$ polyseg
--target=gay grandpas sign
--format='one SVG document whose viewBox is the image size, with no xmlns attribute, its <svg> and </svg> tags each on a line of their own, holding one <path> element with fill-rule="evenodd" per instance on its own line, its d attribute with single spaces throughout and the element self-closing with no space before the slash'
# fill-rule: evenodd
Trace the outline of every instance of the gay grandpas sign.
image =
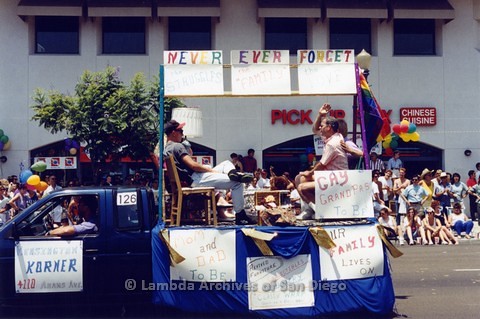
<svg viewBox="0 0 480 319">
<path fill-rule="evenodd" d="M 372 189 L 371 170 L 356 171 L 352 170 L 345 170 L 341 171 L 316 171 L 314 175 L 315 187 L 315 212 L 315 219 L 338 219 L 365 218 L 374 217 L 372 198 Z"/>
</svg>

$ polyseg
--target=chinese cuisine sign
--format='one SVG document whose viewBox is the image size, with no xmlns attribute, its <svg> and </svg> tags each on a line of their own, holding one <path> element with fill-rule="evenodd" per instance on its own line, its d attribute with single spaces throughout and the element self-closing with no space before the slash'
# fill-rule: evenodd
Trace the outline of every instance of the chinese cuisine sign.
<svg viewBox="0 0 480 319">
<path fill-rule="evenodd" d="M 336 245 L 336 248 L 328 249 L 319 246 L 321 276 L 322 280 L 340 280 L 365 278 L 377 276 L 382 276 L 384 273 L 384 258 L 382 242 L 379 236 L 375 225 L 368 225 L 364 226 L 334 227 L 324 227 Z"/>
<path fill-rule="evenodd" d="M 170 238 L 170 246 L 186 259 L 182 262 L 170 268 L 170 276 L 171 280 L 178 280 L 200 282 L 213 282 L 236 281 L 236 266 L 235 243 L 235 230 L 228 230 L 206 229 L 201 229 L 172 230 L 169 232 Z"/>
<path fill-rule="evenodd" d="M 252 288 L 248 291 L 249 307 L 250 310 L 272 309 L 287 308 L 308 307 L 314 306 L 314 293 L 311 285 L 312 281 L 312 267 L 310 255 L 298 255 L 287 260 L 281 257 L 251 257 L 247 258 L 247 266 L 248 286 Z"/>
<path fill-rule="evenodd" d="M 374 217 L 372 197 L 371 176 L 371 171 L 367 170 L 358 171 L 352 170 L 346 170 L 342 171 L 316 171 L 314 175 L 315 187 L 315 219 L 336 219 L 365 218 Z"/>
<path fill-rule="evenodd" d="M 15 248 L 15 289 L 17 293 L 77 292 L 83 290 L 83 245 L 82 241 L 55 241 L 45 240 L 43 241 L 31 241 L 17 242 Z"/>
</svg>

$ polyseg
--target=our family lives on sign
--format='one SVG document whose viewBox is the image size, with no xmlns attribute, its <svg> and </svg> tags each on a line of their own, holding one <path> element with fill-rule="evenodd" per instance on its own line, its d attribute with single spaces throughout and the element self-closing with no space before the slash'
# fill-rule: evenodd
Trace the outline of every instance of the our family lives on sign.
<svg viewBox="0 0 480 319">
<path fill-rule="evenodd" d="M 329 249 L 319 246 L 321 276 L 322 280 L 334 280 L 357 279 L 384 275 L 384 255 L 382 242 L 379 236 L 375 225 L 364 225 L 362 226 L 336 227 L 325 227 L 325 229 L 335 243 L 336 247 Z"/>
<path fill-rule="evenodd" d="M 367 218 L 374 217 L 373 205 L 372 201 L 371 174 L 370 170 L 344 170 L 340 171 L 315 171 L 314 177 L 315 185 L 315 219 L 336 219 Z"/>
<path fill-rule="evenodd" d="M 199 229 L 189 229 L 185 230 L 170 230 L 170 246 L 186 259 L 182 262 L 170 267 L 170 279 L 197 282 L 215 282 L 236 281 L 236 249 L 235 230 Z"/>
<path fill-rule="evenodd" d="M 21 241 L 16 243 L 15 252 L 15 289 L 17 293 L 36 293 L 59 292 L 77 292 L 83 290 L 83 242 L 79 240 L 65 241 L 66 240 L 52 241 Z"/>
</svg>

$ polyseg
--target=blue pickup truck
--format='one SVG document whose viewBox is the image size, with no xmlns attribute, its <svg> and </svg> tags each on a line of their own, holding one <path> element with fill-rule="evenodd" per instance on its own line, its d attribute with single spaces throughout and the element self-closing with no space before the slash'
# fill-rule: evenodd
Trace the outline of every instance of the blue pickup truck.
<svg viewBox="0 0 480 319">
<path fill-rule="evenodd" d="M 0 311 L 27 305 L 86 305 L 112 303 L 118 305 L 150 302 L 150 292 L 139 289 L 132 291 L 125 290 L 125 282 L 132 279 L 138 282 L 146 278 L 151 278 L 152 269 L 151 250 L 151 230 L 157 222 L 158 215 L 152 191 L 142 188 L 95 187 L 64 189 L 52 193 L 21 212 L 12 219 L 0 227 Z M 59 212 L 65 212 L 72 200 L 82 197 L 96 201 L 95 222 L 97 230 L 93 232 L 62 237 L 46 236 L 54 225 L 52 216 Z"/>
</svg>

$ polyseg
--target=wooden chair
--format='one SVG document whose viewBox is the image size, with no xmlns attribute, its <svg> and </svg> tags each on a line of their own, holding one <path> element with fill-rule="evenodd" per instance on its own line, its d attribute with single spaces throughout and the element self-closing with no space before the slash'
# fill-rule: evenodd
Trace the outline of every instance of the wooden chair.
<svg viewBox="0 0 480 319">
<path fill-rule="evenodd" d="M 180 226 L 182 217 L 182 209 L 185 197 L 194 194 L 199 194 L 204 196 L 205 210 L 206 220 L 207 224 L 211 225 L 210 212 L 211 210 L 213 214 L 213 225 L 217 227 L 217 219 L 216 206 L 215 191 L 215 187 L 182 187 L 181 183 L 175 163 L 173 154 L 166 159 L 167 173 L 170 182 L 171 192 L 170 190 L 171 198 L 171 207 L 170 224 L 173 225 Z"/>
</svg>

